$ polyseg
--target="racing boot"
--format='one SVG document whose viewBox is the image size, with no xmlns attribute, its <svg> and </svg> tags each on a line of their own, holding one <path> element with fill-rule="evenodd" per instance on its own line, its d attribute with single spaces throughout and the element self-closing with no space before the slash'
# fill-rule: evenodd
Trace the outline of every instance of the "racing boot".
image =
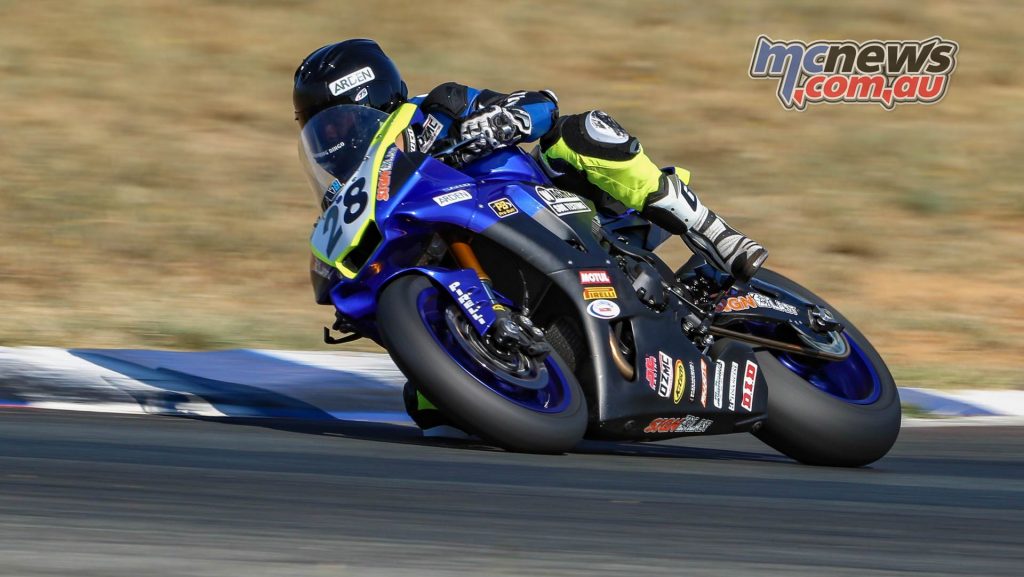
<svg viewBox="0 0 1024 577">
<path fill-rule="evenodd" d="M 747 282 L 755 275 L 768 256 L 768 251 L 758 243 L 729 226 L 723 219 L 701 204 L 690 188 L 675 174 L 674 169 L 669 169 L 662 177 L 657 191 L 647 196 L 641 215 L 673 234 L 680 235 L 688 247 L 714 267 L 732 276 L 740 282 Z"/>
<path fill-rule="evenodd" d="M 421 430 L 424 437 L 456 439 L 468 440 L 472 438 L 470 435 L 458 428 L 443 415 L 432 402 L 428 399 L 410 383 L 406 382 L 403 391 L 403 399 L 407 413 Z"/>
</svg>

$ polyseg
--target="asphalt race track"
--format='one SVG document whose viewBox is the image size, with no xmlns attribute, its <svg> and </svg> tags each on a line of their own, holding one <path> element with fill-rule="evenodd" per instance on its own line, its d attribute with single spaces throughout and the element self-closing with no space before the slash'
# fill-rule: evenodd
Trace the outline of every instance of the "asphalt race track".
<svg viewBox="0 0 1024 577">
<path fill-rule="evenodd" d="M 560 457 L 508 454 L 478 444 L 426 442 L 407 427 L 351 423 L 219 422 L 177 418 L 17 409 L 0 411 L 0 575 L 157 576 L 523 575 L 1021 575 L 1024 570 L 1024 427 L 906 428 L 893 453 L 871 468 L 849 471 L 796 465 L 746 435 L 654 444 L 585 443 L 576 453 Z"/>
</svg>

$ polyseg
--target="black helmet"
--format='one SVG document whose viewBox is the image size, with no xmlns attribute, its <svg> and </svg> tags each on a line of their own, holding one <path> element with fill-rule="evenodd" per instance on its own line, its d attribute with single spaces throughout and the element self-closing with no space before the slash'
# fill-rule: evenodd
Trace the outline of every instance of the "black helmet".
<svg viewBox="0 0 1024 577">
<path fill-rule="evenodd" d="M 314 115 L 326 108 L 342 104 L 353 104 L 364 105 L 389 113 L 407 100 L 407 88 L 392 60 L 387 57 L 376 42 L 366 39 L 352 39 L 322 47 L 306 57 L 295 72 L 293 98 L 297 120 L 302 127 Z"/>
</svg>

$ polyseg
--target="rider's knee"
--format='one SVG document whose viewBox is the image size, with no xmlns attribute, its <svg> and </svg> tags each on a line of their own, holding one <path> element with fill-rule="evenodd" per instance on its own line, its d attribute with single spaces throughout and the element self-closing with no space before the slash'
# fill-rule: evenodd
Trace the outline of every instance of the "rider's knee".
<svg viewBox="0 0 1024 577">
<path fill-rule="evenodd" d="M 560 117 L 555 127 L 540 140 L 541 149 L 546 157 L 565 160 L 573 164 L 579 164 L 574 157 L 586 157 L 604 161 L 623 162 L 632 160 L 643 153 L 638 139 L 627 132 L 618 122 L 602 111 L 596 110 L 578 114 L 567 115 Z"/>
</svg>

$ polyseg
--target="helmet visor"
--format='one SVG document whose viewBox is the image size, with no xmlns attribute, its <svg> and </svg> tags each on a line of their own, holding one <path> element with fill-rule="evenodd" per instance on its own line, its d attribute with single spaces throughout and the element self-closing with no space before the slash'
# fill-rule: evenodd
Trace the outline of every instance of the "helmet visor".
<svg viewBox="0 0 1024 577">
<path fill-rule="evenodd" d="M 386 113 L 364 106 L 346 104 L 325 109 L 312 117 L 302 129 L 300 139 L 300 157 L 314 193 L 324 209 L 332 203 L 339 187 L 347 181 L 364 161 L 372 140 L 388 117 Z"/>
</svg>

